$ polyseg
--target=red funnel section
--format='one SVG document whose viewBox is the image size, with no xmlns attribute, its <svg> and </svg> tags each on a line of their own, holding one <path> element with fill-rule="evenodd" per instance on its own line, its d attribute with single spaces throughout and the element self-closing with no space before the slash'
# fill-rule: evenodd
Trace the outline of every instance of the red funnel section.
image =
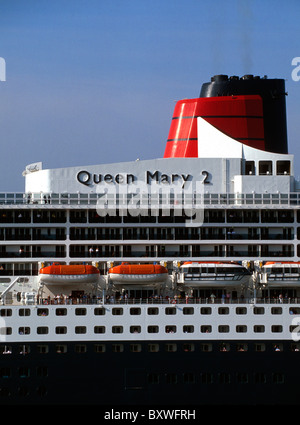
<svg viewBox="0 0 300 425">
<path fill-rule="evenodd" d="M 263 115 L 263 107 L 262 98 L 258 95 L 244 95 L 240 96 L 229 96 L 209 97 L 183 100 L 176 102 L 164 156 L 164 158 L 177 157 L 198 157 L 197 117 L 201 117 L 225 134 L 249 146 L 260 149 L 265 150 L 264 126 Z"/>
</svg>

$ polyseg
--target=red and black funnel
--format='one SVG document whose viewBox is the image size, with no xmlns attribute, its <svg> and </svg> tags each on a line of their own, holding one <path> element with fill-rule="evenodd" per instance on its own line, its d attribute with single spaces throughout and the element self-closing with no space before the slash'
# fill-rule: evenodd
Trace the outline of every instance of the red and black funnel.
<svg viewBox="0 0 300 425">
<path fill-rule="evenodd" d="M 287 142 L 287 135 L 285 93 L 285 84 L 283 79 L 271 79 L 256 77 L 252 75 L 246 75 L 241 78 L 234 76 L 218 75 L 211 78 L 211 82 L 203 84 L 199 98 L 178 101 L 175 107 L 164 156 L 164 158 L 177 157 L 198 157 L 197 117 L 201 117 L 225 134 L 242 143 L 255 148 L 276 153 L 288 153 Z"/>
</svg>

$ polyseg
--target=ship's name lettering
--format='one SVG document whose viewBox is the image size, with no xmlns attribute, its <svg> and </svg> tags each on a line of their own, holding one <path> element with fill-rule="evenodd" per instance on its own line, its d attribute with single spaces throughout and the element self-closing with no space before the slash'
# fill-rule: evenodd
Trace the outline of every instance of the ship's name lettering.
<svg viewBox="0 0 300 425">
<path fill-rule="evenodd" d="M 158 171 L 156 171 L 152 173 L 148 170 L 146 173 L 146 182 L 147 184 L 151 183 L 152 180 L 154 180 L 158 183 L 164 183 L 162 184 L 169 183 L 173 183 L 179 180 L 180 181 L 182 182 L 182 188 L 184 187 L 185 183 L 189 180 L 190 180 L 191 176 L 190 174 L 184 175 L 186 174 L 173 174 L 169 175 L 167 174 L 161 173 Z"/>
<path fill-rule="evenodd" d="M 88 186 L 92 184 L 98 184 L 103 182 L 108 184 L 112 183 L 123 184 L 130 184 L 134 182 L 136 177 L 132 174 L 121 174 L 119 173 L 115 175 L 109 174 L 93 174 L 87 171 L 80 171 L 77 175 L 77 179 L 79 182 Z"/>
<path fill-rule="evenodd" d="M 89 186 L 95 184 L 99 184 L 103 183 L 110 184 L 130 184 L 134 183 L 138 178 L 132 174 L 123 173 L 119 173 L 114 175 L 109 173 L 105 174 L 101 174 L 91 173 L 85 170 L 80 170 L 77 175 L 77 181 L 82 184 Z M 152 182 L 160 184 L 170 184 L 177 183 L 181 184 L 181 187 L 184 188 L 185 184 L 193 178 L 191 174 L 177 173 L 169 174 L 163 173 L 159 171 L 145 171 L 145 182 L 150 185 Z M 208 178 L 208 171 L 202 171 L 202 175 L 204 176 L 202 183 L 209 183 Z"/>
</svg>

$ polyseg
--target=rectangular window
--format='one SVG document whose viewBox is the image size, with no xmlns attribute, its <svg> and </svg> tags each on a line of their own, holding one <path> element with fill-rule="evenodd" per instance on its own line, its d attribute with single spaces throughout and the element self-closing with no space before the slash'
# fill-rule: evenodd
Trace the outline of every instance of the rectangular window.
<svg viewBox="0 0 300 425">
<path fill-rule="evenodd" d="M 39 335 L 43 335 L 48 334 L 48 327 L 37 327 L 37 334 Z"/>
<path fill-rule="evenodd" d="M 186 315 L 193 315 L 194 313 L 194 308 L 192 307 L 184 307 L 183 310 L 183 314 Z"/>
<path fill-rule="evenodd" d="M 102 308 L 95 308 L 94 311 L 94 315 L 105 315 L 105 308 L 101 307 Z"/>
<path fill-rule="evenodd" d="M 78 334 L 85 334 L 86 332 L 86 326 L 76 326 L 75 329 L 75 333 Z"/>
<path fill-rule="evenodd" d="M 194 331 L 194 326 L 192 325 L 184 325 L 183 328 L 183 332 L 186 333 L 193 333 Z"/>
<path fill-rule="evenodd" d="M 148 308 L 148 312 L 147 310 L 148 315 L 158 315 L 159 313 L 159 309 L 155 307 L 152 307 Z"/>
<path fill-rule="evenodd" d="M 112 329 L 112 333 L 116 334 L 117 333 L 123 333 L 123 326 L 113 326 Z"/>
<path fill-rule="evenodd" d="M 157 326 L 148 326 L 148 333 L 158 333 L 159 331 L 159 327 Z"/>
<path fill-rule="evenodd" d="M 112 314 L 115 315 L 123 315 L 123 308 L 113 308 L 112 310 Z"/>
<path fill-rule="evenodd" d="M 40 316 L 48 316 L 49 312 L 48 308 L 38 308 L 37 311 L 37 315 Z"/>
<path fill-rule="evenodd" d="M 141 313 L 141 309 L 139 308 L 130 308 L 130 315 L 140 315 Z"/>
<path fill-rule="evenodd" d="M 165 310 L 165 314 L 168 315 L 175 315 L 177 311 L 176 308 L 177 307 L 167 307 Z"/>
<path fill-rule="evenodd" d="M 82 316 L 86 315 L 86 309 L 84 308 L 76 308 L 75 311 L 75 315 Z"/>
<path fill-rule="evenodd" d="M 66 334 L 67 332 L 67 327 L 63 326 L 57 326 L 55 329 L 56 334 Z"/>
<path fill-rule="evenodd" d="M 112 347 L 112 351 L 115 352 L 122 352 L 124 351 L 124 347 L 123 344 L 113 344 Z"/>
<path fill-rule="evenodd" d="M 19 310 L 19 316 L 30 316 L 30 309 L 27 308 L 23 308 Z"/>
<path fill-rule="evenodd" d="M 98 334 L 102 334 L 105 333 L 105 326 L 95 326 L 94 329 L 94 333 Z"/>
<path fill-rule="evenodd" d="M 141 326 L 137 326 L 135 324 L 134 326 L 130 326 L 130 333 L 141 333 Z"/>
</svg>

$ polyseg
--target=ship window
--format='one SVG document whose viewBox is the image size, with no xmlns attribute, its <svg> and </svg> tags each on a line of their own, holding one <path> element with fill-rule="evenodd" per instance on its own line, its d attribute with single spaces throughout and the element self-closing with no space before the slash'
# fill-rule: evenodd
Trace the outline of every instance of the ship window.
<svg viewBox="0 0 300 425">
<path fill-rule="evenodd" d="M 295 307 L 291 307 L 289 310 L 289 313 L 292 314 L 300 314 L 300 308 Z"/>
<path fill-rule="evenodd" d="M 142 350 L 141 344 L 130 344 L 130 352 L 141 352 Z"/>
<path fill-rule="evenodd" d="M 123 326 L 113 326 L 112 329 L 112 333 L 123 333 Z"/>
<path fill-rule="evenodd" d="M 248 351 L 248 345 L 244 343 L 240 343 L 242 344 L 237 344 L 236 349 L 236 350 L 240 352 L 247 351 Z"/>
<path fill-rule="evenodd" d="M 87 349 L 86 345 L 84 344 L 77 344 L 76 346 L 75 344 L 74 351 L 77 353 L 86 353 Z"/>
<path fill-rule="evenodd" d="M 284 328 L 280 325 L 272 325 L 271 327 L 271 331 L 274 333 L 281 333 L 283 329 Z"/>
<path fill-rule="evenodd" d="M 247 326 L 245 325 L 237 325 L 236 328 L 236 332 L 239 333 L 243 333 L 247 332 Z"/>
<path fill-rule="evenodd" d="M 272 175 L 272 161 L 259 161 L 259 175 Z"/>
<path fill-rule="evenodd" d="M 115 315 L 123 315 L 123 308 L 113 308 L 112 310 L 112 314 Z"/>
<path fill-rule="evenodd" d="M 12 347 L 8 345 L 1 345 L 0 348 L 0 353 L 3 354 L 12 354 Z"/>
<path fill-rule="evenodd" d="M 229 314 L 229 308 L 227 307 L 219 307 L 218 312 L 220 315 L 225 315 Z"/>
<path fill-rule="evenodd" d="M 291 344 L 291 351 L 297 351 L 297 353 L 300 349 L 300 344 L 298 343 L 294 343 L 296 344 Z"/>
<path fill-rule="evenodd" d="M 85 334 L 86 332 L 86 327 L 84 326 L 76 326 L 75 329 L 75 333 L 78 334 Z"/>
<path fill-rule="evenodd" d="M 141 326 L 136 326 L 137 325 L 133 326 L 130 326 L 130 333 L 141 333 Z"/>
<path fill-rule="evenodd" d="M 220 325 L 218 328 L 219 333 L 228 333 L 229 331 L 229 326 L 227 325 Z"/>
<path fill-rule="evenodd" d="M 277 175 L 290 175 L 290 161 L 282 160 L 284 161 L 277 161 Z"/>
<path fill-rule="evenodd" d="M 124 351 L 124 347 L 123 344 L 113 344 L 112 347 L 112 351 L 115 352 L 122 352 Z"/>
<path fill-rule="evenodd" d="M 177 344 L 173 343 L 169 343 L 165 344 L 165 350 L 168 352 L 176 352 L 177 350 Z"/>
<path fill-rule="evenodd" d="M 158 352 L 159 350 L 159 344 L 148 344 L 148 351 L 151 352 Z"/>
<path fill-rule="evenodd" d="M 237 307 L 236 310 L 236 314 L 242 315 L 247 314 L 247 308 L 245 307 Z"/>
<path fill-rule="evenodd" d="M 55 349 L 56 353 L 61 354 L 63 354 L 67 352 L 67 345 L 56 345 Z"/>
<path fill-rule="evenodd" d="M 30 346 L 25 344 L 23 344 L 19 346 L 19 354 L 24 355 L 25 355 L 30 353 Z"/>
<path fill-rule="evenodd" d="M 201 331 L 201 333 L 210 333 L 212 332 L 212 328 L 211 325 L 201 325 L 200 329 Z"/>
<path fill-rule="evenodd" d="M 183 314 L 186 315 L 193 315 L 194 313 L 194 308 L 192 307 L 184 307 L 183 310 Z"/>
<path fill-rule="evenodd" d="M 159 329 L 158 326 L 148 326 L 148 333 L 158 333 Z"/>
<path fill-rule="evenodd" d="M 254 345 L 254 350 L 257 352 L 264 352 L 266 348 L 264 343 L 257 343 L 255 344 Z"/>
<path fill-rule="evenodd" d="M 200 344 L 200 351 L 204 352 L 208 352 L 212 351 L 212 344 L 202 343 L 204 344 Z"/>
<path fill-rule="evenodd" d="M 37 348 L 37 352 L 40 354 L 47 354 L 49 351 L 49 346 L 46 344 L 42 344 L 44 345 L 38 345 Z"/>
<path fill-rule="evenodd" d="M 67 315 L 67 309 L 65 308 L 57 308 L 56 311 L 56 315 L 59 316 L 63 316 Z"/>
<path fill-rule="evenodd" d="M 49 313 L 48 308 L 38 308 L 37 311 L 37 315 L 40 316 L 48 316 Z M 21 310 L 20 311 L 21 313 Z"/>
<path fill-rule="evenodd" d="M 133 315 L 140 315 L 141 313 L 141 309 L 139 308 L 131 308 L 130 310 L 130 314 Z"/>
<path fill-rule="evenodd" d="M 56 334 L 66 334 L 67 332 L 67 327 L 63 326 L 57 326 L 55 329 Z"/>
<path fill-rule="evenodd" d="M 106 347 L 105 344 L 95 344 L 94 347 L 95 352 L 98 353 L 102 353 L 106 351 Z"/>
<path fill-rule="evenodd" d="M 253 161 L 246 161 L 245 166 L 245 174 L 248 175 L 255 175 L 255 162 Z"/>
<path fill-rule="evenodd" d="M 274 344 L 273 347 L 273 351 L 283 351 L 283 347 L 282 344 Z"/>
<path fill-rule="evenodd" d="M 1 317 L 7 317 L 12 315 L 12 310 L 10 309 L 3 308 L 5 309 L 1 309 L 0 312 Z"/>
<path fill-rule="evenodd" d="M 10 327 L 1 327 L 0 330 L 0 335 L 11 335 L 12 333 L 12 328 Z"/>
<path fill-rule="evenodd" d="M 253 309 L 254 314 L 260 314 L 260 315 L 264 314 L 264 307 L 254 307 L 254 311 Z"/>
<path fill-rule="evenodd" d="M 147 310 L 148 315 L 158 315 L 159 313 L 159 309 L 156 307 L 152 307 L 148 308 L 148 312 Z"/>
<path fill-rule="evenodd" d="M 170 325 L 171 326 L 166 326 L 165 328 L 165 332 L 168 333 L 176 333 L 177 329 L 176 330 L 176 326 Z"/>
<path fill-rule="evenodd" d="M 48 327 L 37 327 L 37 334 L 41 335 L 44 334 L 48 334 Z"/>
<path fill-rule="evenodd" d="M 255 325 L 254 328 L 254 332 L 257 333 L 261 333 L 265 332 L 265 328 L 264 325 Z"/>
<path fill-rule="evenodd" d="M 193 333 L 194 331 L 194 326 L 190 325 L 184 325 L 183 328 L 183 332 L 186 333 Z"/>
<path fill-rule="evenodd" d="M 211 307 L 202 307 L 200 311 L 202 313 L 200 314 L 206 315 L 210 315 L 211 313 Z"/>
<path fill-rule="evenodd" d="M 187 343 L 183 344 L 183 351 L 186 352 L 193 352 L 195 349 L 195 347 L 193 343 Z"/>
<path fill-rule="evenodd" d="M 172 315 L 176 314 L 177 310 L 176 311 L 176 307 L 167 307 L 165 310 L 165 314 L 168 315 Z"/>
<path fill-rule="evenodd" d="M 30 316 L 30 309 L 24 308 L 25 309 L 20 309 L 19 312 L 19 316 Z"/>
<path fill-rule="evenodd" d="M 230 351 L 230 344 L 228 343 L 221 342 L 223 343 L 220 343 L 218 348 L 220 352 L 221 351 Z"/>
<path fill-rule="evenodd" d="M 75 311 L 75 315 L 77 315 L 81 316 L 86 315 L 86 309 L 84 308 L 76 308 Z"/>
<path fill-rule="evenodd" d="M 272 307 L 271 310 L 271 314 L 275 314 L 279 315 L 282 314 L 282 308 L 280 307 Z"/>
<path fill-rule="evenodd" d="M 94 311 L 94 315 L 105 315 L 105 308 L 101 307 L 102 308 L 95 308 Z"/>
<path fill-rule="evenodd" d="M 98 334 L 102 333 L 105 333 L 105 326 L 95 326 L 94 329 L 94 333 L 100 333 Z"/>
</svg>

